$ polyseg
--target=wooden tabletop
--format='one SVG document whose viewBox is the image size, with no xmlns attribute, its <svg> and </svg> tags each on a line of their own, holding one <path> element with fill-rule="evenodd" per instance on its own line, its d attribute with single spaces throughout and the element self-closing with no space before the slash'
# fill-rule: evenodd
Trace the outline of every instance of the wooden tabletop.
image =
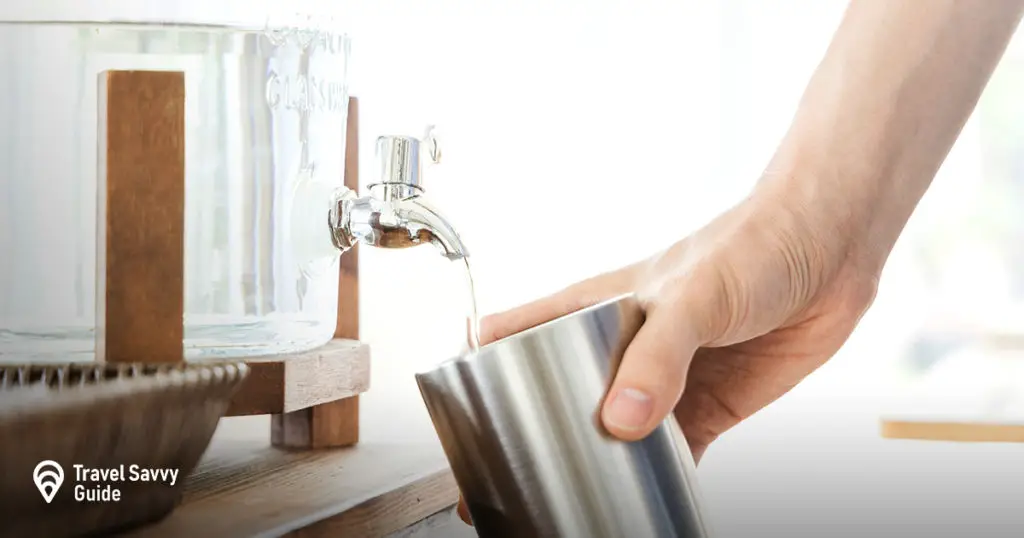
<svg viewBox="0 0 1024 538">
<path fill-rule="evenodd" d="M 882 434 L 885 438 L 975 442 L 1024 442 L 1024 351 L 1004 348 L 974 348 L 965 350 L 944 360 L 918 379 L 908 384 L 898 404 L 882 417 Z"/>
<path fill-rule="evenodd" d="M 361 401 L 361 440 L 357 446 L 344 449 L 301 451 L 286 451 L 269 446 L 269 416 L 223 418 L 211 445 L 187 486 L 183 504 L 161 522 L 135 531 L 128 536 L 151 537 L 209 536 L 221 537 L 318 536 L 387 536 L 449 509 L 457 502 L 457 489 L 410 372 L 379 376 L 375 370 L 373 384 Z"/>
</svg>

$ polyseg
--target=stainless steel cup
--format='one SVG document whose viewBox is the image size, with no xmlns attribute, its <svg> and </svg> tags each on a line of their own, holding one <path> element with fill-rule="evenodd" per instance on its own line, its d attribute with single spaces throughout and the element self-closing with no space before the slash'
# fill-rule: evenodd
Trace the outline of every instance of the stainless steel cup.
<svg viewBox="0 0 1024 538">
<path fill-rule="evenodd" d="M 480 537 L 651 538 L 706 537 L 708 533 L 699 508 L 694 461 L 675 419 L 664 421 L 651 435 L 638 442 L 617 441 L 604 430 L 598 417 L 601 404 L 626 348 L 645 318 L 634 297 L 626 294 L 482 347 L 479 351 L 449 361 L 428 372 L 417 374 L 417 383 Z"/>
</svg>

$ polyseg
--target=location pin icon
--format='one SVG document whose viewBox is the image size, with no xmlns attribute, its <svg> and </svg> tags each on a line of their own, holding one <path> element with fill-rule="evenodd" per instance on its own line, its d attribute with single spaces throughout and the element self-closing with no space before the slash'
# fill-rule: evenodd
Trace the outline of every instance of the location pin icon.
<svg viewBox="0 0 1024 538">
<path fill-rule="evenodd" d="M 50 504 L 64 481 L 64 473 L 62 468 L 57 462 L 50 460 L 43 460 L 35 468 L 33 474 L 33 479 L 42 496 L 46 503 Z"/>
</svg>

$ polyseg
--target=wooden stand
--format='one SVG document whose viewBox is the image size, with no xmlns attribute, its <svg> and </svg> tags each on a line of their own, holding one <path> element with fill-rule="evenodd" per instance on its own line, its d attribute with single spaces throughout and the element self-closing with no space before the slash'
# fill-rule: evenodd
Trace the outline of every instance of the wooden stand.
<svg viewBox="0 0 1024 538">
<path fill-rule="evenodd" d="M 185 96 L 184 73 L 164 71 L 107 71 L 100 76 L 99 183 L 98 269 L 101 273 L 97 305 L 97 360 L 112 362 L 183 362 L 185 182 Z M 232 401 L 228 416 L 272 414 L 272 440 L 277 447 L 314 448 L 346 446 L 359 442 L 359 395 L 370 387 L 369 347 L 359 342 L 358 251 L 354 248 L 341 257 L 339 280 L 339 313 L 334 340 L 321 348 L 303 353 L 249 359 L 251 374 Z M 345 185 L 358 190 L 358 100 L 350 98 L 348 113 Z"/>
</svg>

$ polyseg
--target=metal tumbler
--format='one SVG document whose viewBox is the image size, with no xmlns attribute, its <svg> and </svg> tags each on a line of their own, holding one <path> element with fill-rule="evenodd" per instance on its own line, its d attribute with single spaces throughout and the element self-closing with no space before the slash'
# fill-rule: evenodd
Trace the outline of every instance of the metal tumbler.
<svg viewBox="0 0 1024 538">
<path fill-rule="evenodd" d="M 570 314 L 495 342 L 416 375 L 421 394 L 480 537 L 649 538 L 692 538 L 709 536 L 699 505 L 694 460 L 676 422 L 670 417 L 645 439 L 630 443 L 615 439 L 600 425 L 599 410 L 625 350 L 643 322 L 644 314 L 633 295 L 625 295 Z"/>
</svg>

